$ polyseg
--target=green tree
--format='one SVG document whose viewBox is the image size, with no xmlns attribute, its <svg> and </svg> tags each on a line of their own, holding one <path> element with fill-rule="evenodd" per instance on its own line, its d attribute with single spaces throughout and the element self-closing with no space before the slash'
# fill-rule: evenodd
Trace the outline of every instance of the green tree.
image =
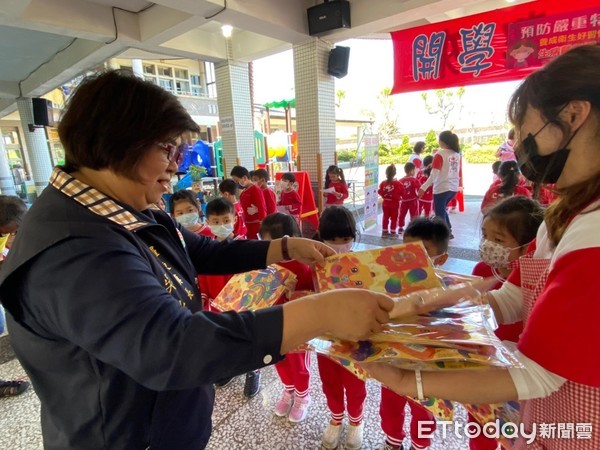
<svg viewBox="0 0 600 450">
<path fill-rule="evenodd" d="M 338 109 L 340 107 L 343 100 L 345 100 L 346 96 L 346 92 L 343 90 L 337 90 L 336 93 L 336 100 L 335 105 Z"/>
<path fill-rule="evenodd" d="M 436 133 L 434 130 L 430 130 L 427 134 L 425 138 L 425 150 L 423 150 L 427 153 L 431 153 L 435 149 L 438 147 L 438 138 Z"/>
<path fill-rule="evenodd" d="M 432 102 L 430 102 L 428 92 L 423 92 L 421 96 L 424 102 L 425 107 L 428 113 L 432 115 L 438 115 L 442 120 L 442 128 L 446 130 L 448 119 L 453 110 L 458 109 L 459 113 L 462 109 L 462 98 L 465 92 L 465 87 L 460 87 L 456 89 L 440 89 L 434 90 L 434 98 Z"/>
<path fill-rule="evenodd" d="M 377 97 L 382 109 L 382 114 L 379 120 L 377 120 L 378 124 L 378 132 L 383 143 L 387 144 L 388 147 L 391 147 L 391 136 L 399 134 L 398 116 L 395 112 L 394 107 L 394 100 L 391 94 L 391 87 L 386 87 L 380 91 L 380 93 Z"/>
</svg>

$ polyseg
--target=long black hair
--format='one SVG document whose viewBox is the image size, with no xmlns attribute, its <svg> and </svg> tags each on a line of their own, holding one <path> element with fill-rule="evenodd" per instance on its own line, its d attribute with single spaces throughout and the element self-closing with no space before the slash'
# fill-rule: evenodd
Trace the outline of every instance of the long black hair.
<svg viewBox="0 0 600 450">
<path fill-rule="evenodd" d="M 329 166 L 326 172 L 325 179 L 325 189 L 329 188 L 330 182 L 329 178 L 329 174 L 332 173 L 337 174 L 342 182 L 346 184 L 345 178 L 344 175 L 343 170 L 336 166 L 336 165 L 333 165 Z"/>
<path fill-rule="evenodd" d="M 520 173 L 518 165 L 516 161 L 511 160 L 509 161 L 502 162 L 498 170 L 498 175 L 501 180 L 501 184 L 499 190 L 502 195 L 508 197 L 512 196 L 519 181 L 519 177 Z"/>
</svg>

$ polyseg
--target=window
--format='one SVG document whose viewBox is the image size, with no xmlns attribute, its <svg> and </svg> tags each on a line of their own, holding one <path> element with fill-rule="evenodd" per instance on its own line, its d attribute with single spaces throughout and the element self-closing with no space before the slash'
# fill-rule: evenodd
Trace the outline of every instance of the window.
<svg viewBox="0 0 600 450">
<path fill-rule="evenodd" d="M 207 82 L 206 84 L 209 97 L 213 98 L 217 96 L 216 87 L 216 79 L 215 74 L 214 63 L 210 62 L 205 62 L 205 66 L 206 78 Z"/>
<path fill-rule="evenodd" d="M 156 75 L 156 70 L 154 65 L 148 64 L 144 64 L 143 67 L 144 74 Z"/>
<path fill-rule="evenodd" d="M 158 74 L 159 76 L 168 77 L 172 77 L 173 75 L 173 71 L 171 67 L 158 66 Z"/>
<path fill-rule="evenodd" d="M 161 78 L 159 78 L 159 86 L 160 86 L 164 89 L 172 93 L 174 93 L 174 91 L 173 80 L 169 79 Z"/>
<path fill-rule="evenodd" d="M 190 86 L 188 82 L 186 81 L 182 81 L 176 80 L 175 82 L 176 90 L 176 94 L 181 95 L 189 95 L 190 91 Z"/>
<path fill-rule="evenodd" d="M 201 76 L 199 75 L 191 75 L 190 78 L 191 84 L 201 86 Z"/>
<path fill-rule="evenodd" d="M 156 77 L 152 77 L 146 76 L 144 78 L 145 80 L 150 82 L 154 84 L 157 84 L 157 80 Z"/>
<path fill-rule="evenodd" d="M 175 77 L 175 78 L 186 79 L 187 81 L 188 77 L 188 71 L 183 69 L 176 69 L 178 68 L 174 69 Z"/>
</svg>

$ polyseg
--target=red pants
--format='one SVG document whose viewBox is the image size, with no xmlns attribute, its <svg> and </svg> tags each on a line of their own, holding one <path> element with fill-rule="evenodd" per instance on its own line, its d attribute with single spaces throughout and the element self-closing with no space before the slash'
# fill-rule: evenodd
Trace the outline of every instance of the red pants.
<svg viewBox="0 0 600 450">
<path fill-rule="evenodd" d="M 433 201 L 427 201 L 419 200 L 419 214 L 421 214 L 422 213 L 424 217 L 428 218 L 430 215 Z"/>
<path fill-rule="evenodd" d="M 487 437 L 482 433 L 475 438 L 469 438 L 469 450 L 496 450 L 498 446 L 498 443 L 496 439 Z M 468 423 L 478 423 L 471 414 L 468 414 Z"/>
<path fill-rule="evenodd" d="M 413 401 L 409 401 L 406 397 L 401 396 L 382 386 L 381 394 L 380 413 L 382 429 L 386 435 L 386 441 L 393 446 L 401 446 L 402 442 L 406 435 L 404 431 L 405 410 L 405 406 L 408 401 L 411 410 L 412 418 L 410 425 L 410 429 L 412 445 L 417 449 L 423 449 L 429 447 L 431 443 L 431 438 L 419 438 L 419 429 L 418 425 L 420 421 L 425 421 L 434 422 L 427 425 L 423 425 L 423 430 L 428 434 L 432 434 L 435 430 L 435 418 L 433 414 L 423 407 Z"/>
<path fill-rule="evenodd" d="M 383 213 L 382 230 L 385 232 L 390 231 L 396 234 L 400 203 L 399 202 L 384 201 L 382 205 Z"/>
<path fill-rule="evenodd" d="M 401 203 L 399 217 L 399 222 L 398 224 L 400 228 L 403 228 L 405 223 L 405 217 L 408 212 L 410 212 L 411 220 L 418 215 L 418 199 L 413 199 L 415 200 L 410 200 L 404 201 L 404 199 Z"/>
<path fill-rule="evenodd" d="M 258 239 L 258 235 L 260 228 L 261 222 L 255 222 L 251 223 L 246 223 L 247 231 L 247 239 L 254 239 L 254 240 Z"/>
<path fill-rule="evenodd" d="M 319 373 L 322 381 L 322 386 L 331 414 L 332 421 L 341 422 L 345 416 L 344 396 L 344 391 L 346 397 L 347 409 L 350 423 L 356 425 L 361 423 L 363 418 L 363 409 L 366 396 L 366 386 L 365 382 L 356 377 L 349 371 L 325 356 L 318 354 L 317 357 Z"/>
<path fill-rule="evenodd" d="M 296 397 L 305 397 L 309 394 L 310 374 L 310 353 L 306 352 L 296 352 L 286 354 L 285 359 L 275 364 L 275 367 L 283 384 L 286 391 L 295 394 Z"/>
</svg>

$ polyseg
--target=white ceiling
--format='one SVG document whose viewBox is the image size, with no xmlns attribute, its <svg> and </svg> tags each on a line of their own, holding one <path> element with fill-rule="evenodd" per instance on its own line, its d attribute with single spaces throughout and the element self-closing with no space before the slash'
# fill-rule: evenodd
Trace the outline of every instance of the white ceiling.
<svg viewBox="0 0 600 450">
<path fill-rule="evenodd" d="M 248 61 L 288 49 L 294 44 L 309 39 L 306 9 L 322 1 L 308 0 L 160 0 L 153 2 L 142 0 L 6 0 L 0 3 L 0 117 L 14 110 L 15 98 L 19 96 L 40 96 L 80 74 L 114 56 L 153 58 L 188 58 L 215 61 L 226 60 L 226 45 L 220 29 L 224 23 L 235 27 L 231 40 L 234 59 Z M 359 37 L 388 38 L 389 31 L 440 21 L 507 6 L 506 0 L 351 0 L 352 28 L 338 30 L 321 37 L 333 43 Z"/>
</svg>

